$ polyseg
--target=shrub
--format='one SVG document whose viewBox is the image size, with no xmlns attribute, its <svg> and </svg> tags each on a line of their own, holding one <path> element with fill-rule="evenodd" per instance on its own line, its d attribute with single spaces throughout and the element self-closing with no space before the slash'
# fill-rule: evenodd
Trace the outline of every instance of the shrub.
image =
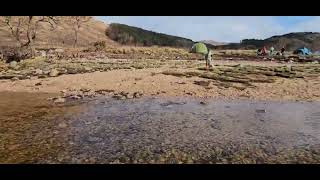
<svg viewBox="0 0 320 180">
<path fill-rule="evenodd" d="M 95 49 L 98 51 L 104 50 L 106 47 L 106 42 L 104 41 L 97 41 L 99 42 L 95 42 L 94 45 Z"/>
<path fill-rule="evenodd" d="M 16 61 L 18 62 L 22 60 L 27 59 L 32 57 L 31 54 L 31 49 L 29 48 L 11 47 L 3 47 L 0 49 L 0 53 L 2 57 L 2 58 L 5 62 L 10 63 L 12 61 Z"/>
</svg>

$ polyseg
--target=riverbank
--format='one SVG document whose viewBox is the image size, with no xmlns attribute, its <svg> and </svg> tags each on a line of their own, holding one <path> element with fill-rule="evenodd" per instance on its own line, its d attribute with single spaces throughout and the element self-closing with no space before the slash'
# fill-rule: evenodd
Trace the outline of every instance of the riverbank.
<svg viewBox="0 0 320 180">
<path fill-rule="evenodd" d="M 83 92 L 88 92 L 87 94 L 93 96 L 103 92 L 103 95 L 119 96 L 132 97 L 136 94 L 143 96 L 173 97 L 180 96 L 207 98 L 244 99 L 267 100 L 315 101 L 320 101 L 320 65 L 314 64 L 282 64 L 273 62 L 225 61 L 216 61 L 214 67 L 209 71 L 203 70 L 204 62 L 200 61 L 158 61 L 138 60 L 118 61 L 114 60 L 102 61 L 87 61 L 81 60 L 75 61 L 56 61 L 48 62 L 41 60 L 30 60 L 18 64 L 15 68 L 5 67 L 0 76 L 0 91 L 19 92 L 27 92 L 50 93 L 60 94 L 60 98 L 67 95 L 80 96 L 84 96 Z"/>
</svg>

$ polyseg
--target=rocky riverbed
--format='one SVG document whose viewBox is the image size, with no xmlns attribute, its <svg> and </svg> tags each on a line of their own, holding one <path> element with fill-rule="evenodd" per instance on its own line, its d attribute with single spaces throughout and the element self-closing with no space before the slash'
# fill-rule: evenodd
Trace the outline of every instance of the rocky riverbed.
<svg viewBox="0 0 320 180">
<path fill-rule="evenodd" d="M 319 127 L 320 75 L 320 64 L 311 64 L 237 61 L 215 61 L 215 66 L 206 72 L 203 61 L 142 59 L 90 59 L 81 58 L 68 60 L 48 59 L 38 58 L 7 64 L 0 64 L 0 163 L 319 163 Z"/>
<path fill-rule="evenodd" d="M 143 97 L 139 99 L 117 99 L 101 97 L 88 101 L 67 102 L 62 105 L 46 101 L 50 94 L 17 93 L 1 93 L 0 132 L 0 163 L 125 163 L 204 163 L 208 164 L 225 163 L 320 163 L 320 153 L 319 114 L 320 104 L 315 102 L 295 102 L 253 101 L 243 100 L 227 101 L 219 99 L 177 98 L 153 98 Z"/>
</svg>

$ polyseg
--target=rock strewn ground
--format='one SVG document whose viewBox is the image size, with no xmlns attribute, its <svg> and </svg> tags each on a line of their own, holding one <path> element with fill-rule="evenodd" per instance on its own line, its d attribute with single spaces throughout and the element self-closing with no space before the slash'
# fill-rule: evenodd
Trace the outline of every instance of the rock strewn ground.
<svg viewBox="0 0 320 180">
<path fill-rule="evenodd" d="M 2 65 L 0 75 L 0 91 L 39 92 L 61 93 L 61 97 L 71 97 L 75 99 L 87 96 L 105 95 L 105 91 L 110 91 L 106 94 L 119 99 L 134 97 L 134 93 L 146 96 L 176 96 L 215 97 L 233 99 L 283 100 L 309 100 L 320 101 L 320 83 L 319 79 L 320 65 L 314 64 L 282 64 L 269 62 L 225 61 L 215 61 L 216 66 L 208 72 L 203 69 L 203 62 L 195 61 L 131 60 L 84 60 L 86 59 L 51 61 L 39 58 L 34 60 L 28 60 L 17 63 L 13 68 L 8 65 Z M 88 93 L 84 94 L 80 89 L 89 89 Z"/>
</svg>

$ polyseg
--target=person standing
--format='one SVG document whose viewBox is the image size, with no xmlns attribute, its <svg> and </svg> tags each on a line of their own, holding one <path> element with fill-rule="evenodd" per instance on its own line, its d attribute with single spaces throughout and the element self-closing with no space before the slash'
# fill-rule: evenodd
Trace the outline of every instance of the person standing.
<svg viewBox="0 0 320 180">
<path fill-rule="evenodd" d="M 208 53 L 205 55 L 206 63 L 206 68 L 208 71 L 208 68 L 212 67 L 212 51 L 208 49 Z"/>
<path fill-rule="evenodd" d="M 285 51 L 285 47 L 284 46 L 281 48 L 280 55 L 282 55 L 283 56 Z"/>
<path fill-rule="evenodd" d="M 274 51 L 274 47 L 272 46 L 270 49 L 270 56 L 272 56 Z"/>
</svg>

